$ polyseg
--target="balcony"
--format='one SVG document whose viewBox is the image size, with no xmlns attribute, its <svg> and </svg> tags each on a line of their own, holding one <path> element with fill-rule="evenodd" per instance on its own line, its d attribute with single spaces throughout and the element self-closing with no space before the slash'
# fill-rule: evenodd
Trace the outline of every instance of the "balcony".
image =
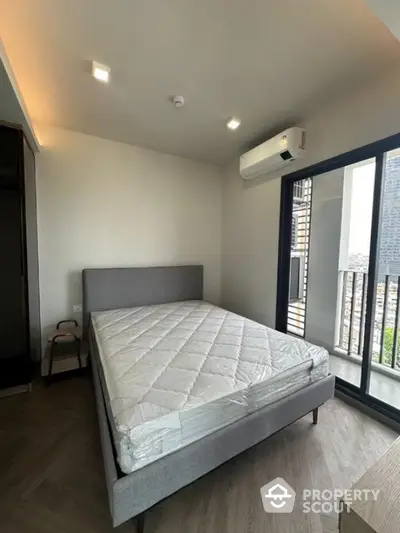
<svg viewBox="0 0 400 533">
<path fill-rule="evenodd" d="M 391 376 L 382 372 L 381 368 L 377 368 L 373 362 L 371 372 L 369 394 L 374 397 L 400 410 L 400 381 L 397 375 Z M 361 380 L 361 357 L 358 361 L 351 357 L 344 357 L 341 355 L 330 355 L 330 372 L 334 375 L 358 387 L 360 386 Z"/>
<path fill-rule="evenodd" d="M 375 313 L 372 326 L 373 330 L 372 362 L 369 394 L 400 409 L 400 352 L 399 348 L 400 340 L 398 335 L 400 304 L 400 277 L 380 275 L 376 289 Z M 335 355 L 331 359 L 331 371 L 341 378 L 355 385 L 360 387 L 361 375 L 361 365 L 363 349 L 365 326 L 365 317 L 367 286 L 367 273 L 359 271 L 340 271 L 339 276 L 339 286 L 341 290 L 341 296 L 339 300 L 340 310 L 340 318 L 337 345 L 335 349 Z"/>
</svg>

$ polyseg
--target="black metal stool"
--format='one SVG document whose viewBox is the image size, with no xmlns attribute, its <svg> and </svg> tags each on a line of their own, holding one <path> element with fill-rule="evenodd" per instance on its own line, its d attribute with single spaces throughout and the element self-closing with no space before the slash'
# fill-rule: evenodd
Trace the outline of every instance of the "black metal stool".
<svg viewBox="0 0 400 533">
<path fill-rule="evenodd" d="M 47 377 L 47 384 L 50 385 L 52 373 L 53 361 L 56 354 L 57 345 L 60 344 L 71 343 L 75 343 L 76 347 L 76 355 L 78 360 L 79 368 L 80 370 L 82 368 L 81 353 L 81 342 L 82 330 L 78 325 L 77 320 L 61 320 L 57 325 L 55 330 L 49 335 L 48 340 L 50 344 L 50 350 L 49 369 Z M 71 324 L 73 323 L 75 327 L 66 327 L 60 328 L 61 325 L 66 324 Z"/>
</svg>

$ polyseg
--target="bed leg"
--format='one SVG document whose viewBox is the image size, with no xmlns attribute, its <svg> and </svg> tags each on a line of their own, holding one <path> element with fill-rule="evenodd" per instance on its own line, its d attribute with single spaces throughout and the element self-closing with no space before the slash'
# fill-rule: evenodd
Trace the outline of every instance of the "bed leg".
<svg viewBox="0 0 400 533">
<path fill-rule="evenodd" d="M 319 408 L 317 408 L 312 411 L 313 415 L 313 423 L 315 426 L 318 422 L 318 414 Z"/>
<path fill-rule="evenodd" d="M 144 522 L 145 514 L 144 512 L 136 516 L 136 532 L 139 533 L 144 533 Z"/>
</svg>

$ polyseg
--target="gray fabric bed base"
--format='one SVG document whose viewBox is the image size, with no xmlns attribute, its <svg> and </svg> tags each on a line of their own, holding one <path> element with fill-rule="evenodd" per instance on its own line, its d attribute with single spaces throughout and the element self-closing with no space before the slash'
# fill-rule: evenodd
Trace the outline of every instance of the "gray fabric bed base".
<svg viewBox="0 0 400 533">
<path fill-rule="evenodd" d="M 179 266 L 133 268 L 85 269 L 83 273 L 83 306 L 84 330 L 89 342 L 89 351 L 91 359 L 104 463 L 111 515 L 114 527 L 142 513 L 160 501 L 276 432 L 315 409 L 334 395 L 334 376 L 329 376 L 214 433 L 148 465 L 128 475 L 122 475 L 119 471 L 114 453 L 105 400 L 100 373 L 102 371 L 96 344 L 88 330 L 90 312 L 164 303 L 176 301 L 203 299 L 203 267 L 199 265 Z"/>
<path fill-rule="evenodd" d="M 90 350 L 105 470 L 111 516 L 114 527 L 138 515 L 185 486 L 196 480 L 227 461 L 317 408 L 334 395 L 334 376 L 329 376 L 321 380 L 218 431 L 146 466 L 130 474 L 118 476 L 118 469 L 114 453 L 100 377 L 99 361 L 96 348 L 91 339 Z"/>
</svg>

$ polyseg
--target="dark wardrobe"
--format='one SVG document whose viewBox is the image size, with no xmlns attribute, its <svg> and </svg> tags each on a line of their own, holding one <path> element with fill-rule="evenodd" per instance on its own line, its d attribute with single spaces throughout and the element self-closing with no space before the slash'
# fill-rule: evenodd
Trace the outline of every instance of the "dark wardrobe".
<svg viewBox="0 0 400 533">
<path fill-rule="evenodd" d="M 38 250 L 36 202 L 35 156 L 21 130 L 0 125 L 0 390 L 29 384 L 32 377 L 33 362 L 39 360 L 41 347 L 39 289 Z"/>
</svg>

